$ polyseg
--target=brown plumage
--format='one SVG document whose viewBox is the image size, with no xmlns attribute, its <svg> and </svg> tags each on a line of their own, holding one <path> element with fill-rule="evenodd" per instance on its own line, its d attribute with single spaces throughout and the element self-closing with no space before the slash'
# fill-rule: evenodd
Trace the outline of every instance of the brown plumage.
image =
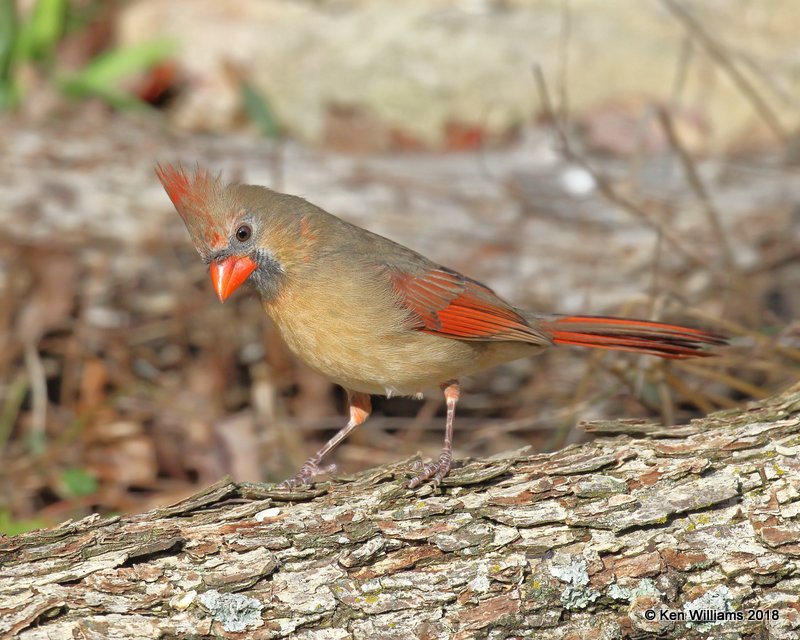
<svg viewBox="0 0 800 640">
<path fill-rule="evenodd" d="M 437 264 L 406 247 L 344 221 L 301 199 L 257 186 L 225 184 L 201 169 L 191 173 L 167 164 L 156 168 L 157 175 L 186 225 L 198 251 L 210 268 L 212 280 L 221 302 L 245 282 L 253 282 L 265 309 L 292 350 L 313 368 L 347 390 L 350 403 L 350 421 L 323 449 L 305 463 L 298 474 L 284 483 L 289 486 L 309 481 L 318 473 L 320 460 L 370 415 L 370 394 L 415 394 L 434 386 L 443 388 L 447 404 L 445 446 L 439 459 L 425 466 L 409 484 L 412 488 L 430 479 L 437 485 L 451 469 L 453 419 L 459 392 L 457 378 L 561 344 L 636 352 L 677 359 L 710 355 L 707 347 L 725 344 L 724 338 L 707 331 L 663 323 L 610 317 L 546 315 L 526 312 L 512 307 L 483 284 Z"/>
</svg>

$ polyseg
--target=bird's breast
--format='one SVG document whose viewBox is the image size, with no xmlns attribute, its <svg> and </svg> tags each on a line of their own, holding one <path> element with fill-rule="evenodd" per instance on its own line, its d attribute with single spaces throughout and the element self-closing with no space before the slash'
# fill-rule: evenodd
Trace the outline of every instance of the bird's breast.
<svg viewBox="0 0 800 640">
<path fill-rule="evenodd" d="M 348 282 L 337 286 L 296 288 L 284 291 L 272 302 L 264 302 L 265 309 L 280 330 L 283 338 L 292 351 L 314 369 L 347 389 L 364 393 L 410 395 L 475 371 L 537 352 L 540 348 L 522 343 L 490 342 L 467 342 L 424 333 L 409 327 L 407 313 L 396 305 L 389 292 L 377 287 L 348 289 Z"/>
</svg>

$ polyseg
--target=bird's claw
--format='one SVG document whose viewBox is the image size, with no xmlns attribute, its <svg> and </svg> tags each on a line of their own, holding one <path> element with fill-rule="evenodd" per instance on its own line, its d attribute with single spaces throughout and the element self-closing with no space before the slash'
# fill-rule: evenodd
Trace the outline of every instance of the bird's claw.
<svg viewBox="0 0 800 640">
<path fill-rule="evenodd" d="M 406 486 L 410 489 L 415 489 L 430 479 L 434 489 L 438 488 L 442 481 L 450 471 L 452 464 L 452 456 L 442 454 L 437 460 L 424 464 L 418 461 L 412 465 L 412 469 L 420 472 L 408 482 Z"/>
<path fill-rule="evenodd" d="M 424 463 L 422 460 L 418 459 L 412 462 L 410 466 L 410 470 L 414 472 L 420 472 L 427 466 L 434 463 Z"/>
<path fill-rule="evenodd" d="M 306 462 L 294 476 L 285 480 L 278 485 L 278 489 L 292 490 L 307 486 L 312 484 L 315 477 L 325 473 L 332 473 L 336 471 L 336 465 L 332 464 L 325 467 L 321 468 L 317 462 L 310 460 Z"/>
</svg>

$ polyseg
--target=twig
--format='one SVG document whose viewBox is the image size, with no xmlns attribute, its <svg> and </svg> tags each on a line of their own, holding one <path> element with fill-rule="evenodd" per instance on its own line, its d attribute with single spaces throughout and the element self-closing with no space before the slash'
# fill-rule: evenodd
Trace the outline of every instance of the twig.
<svg viewBox="0 0 800 640">
<path fill-rule="evenodd" d="M 667 110 L 663 108 L 657 108 L 658 119 L 667 137 L 669 144 L 677 154 L 689 184 L 699 199 L 704 213 L 711 228 L 716 236 L 720 246 L 725 267 L 729 275 L 738 275 L 738 269 L 728 237 L 722 224 L 720 216 L 706 187 L 700 175 L 694 160 L 685 147 L 676 132 L 671 118 Z"/>
<path fill-rule="evenodd" d="M 678 253 L 694 266 L 709 270 L 716 275 L 721 275 L 720 270 L 711 265 L 699 255 L 689 248 L 684 247 L 680 237 L 645 210 L 637 203 L 623 196 L 613 187 L 608 179 L 596 170 L 586 158 L 572 150 L 568 137 L 556 118 L 540 65 L 534 65 L 534 74 L 543 108 L 548 117 L 552 120 L 561 146 L 561 151 L 566 158 L 578 165 L 592 175 L 598 189 L 605 198 L 662 235 L 664 240 Z"/>
<path fill-rule="evenodd" d="M 558 115 L 561 123 L 563 127 L 568 120 L 569 106 L 569 94 L 568 90 L 569 86 L 568 76 L 569 62 L 569 44 L 572 32 L 572 14 L 569 0 L 562 0 L 561 6 L 562 10 L 562 28 L 559 40 L 559 66 L 558 70 L 559 86 L 559 105 Z"/>
<path fill-rule="evenodd" d="M 753 266 L 747 270 L 748 275 L 758 275 L 782 268 L 800 260 L 800 248 L 796 247 L 789 247 L 789 249 L 778 255 L 764 258 L 763 261 Z"/>
<path fill-rule="evenodd" d="M 685 89 L 689 68 L 693 58 L 694 48 L 691 37 L 687 33 L 680 48 L 679 56 L 672 91 L 672 103 L 676 105 L 679 104 L 681 95 Z"/>
<path fill-rule="evenodd" d="M 25 346 L 24 354 L 26 366 L 30 380 L 32 399 L 31 440 L 31 446 L 35 453 L 43 452 L 46 424 L 47 402 L 46 376 L 42 362 L 35 343 L 28 341 Z"/>
<path fill-rule="evenodd" d="M 7 442 L 12 433 L 14 424 L 18 416 L 23 403 L 28 386 L 24 374 L 20 372 L 8 387 L 4 403 L 0 412 L 0 452 L 4 451 Z"/>
<path fill-rule="evenodd" d="M 692 388 L 679 376 L 673 374 L 668 368 L 663 368 L 662 373 L 664 382 L 690 402 L 700 411 L 704 414 L 709 414 L 717 408 L 709 399 L 709 396 Z"/>
<path fill-rule="evenodd" d="M 720 44 L 702 27 L 698 21 L 675 0 L 661 0 L 662 3 L 700 44 L 712 59 L 718 63 L 748 100 L 773 133 L 781 142 L 786 143 L 788 136 L 787 132 L 769 105 L 755 89 L 747 78 L 731 60 L 728 54 Z"/>
<path fill-rule="evenodd" d="M 682 368 L 693 373 L 698 376 L 713 381 L 718 382 L 753 398 L 760 399 L 768 397 L 771 394 L 769 390 L 750 383 L 743 379 L 701 366 L 697 366 L 690 363 L 682 363 Z"/>
<path fill-rule="evenodd" d="M 673 395 L 671 392 L 671 387 L 668 383 L 663 374 L 663 367 L 657 370 L 657 378 L 655 385 L 660 402 L 661 414 L 661 420 L 664 425 L 672 425 L 676 424 L 675 411 L 675 404 Z"/>
<path fill-rule="evenodd" d="M 404 433 L 400 439 L 405 444 L 410 444 L 415 442 L 419 442 L 422 432 L 425 428 L 435 418 L 436 414 L 443 403 L 441 399 L 436 394 L 425 399 L 413 420 L 404 427 Z"/>
<path fill-rule="evenodd" d="M 760 78 L 767 89 L 771 90 L 772 94 L 786 106 L 792 108 L 797 108 L 797 102 L 796 97 L 790 88 L 781 86 L 772 75 L 771 75 L 755 60 L 751 56 L 740 53 L 737 58 L 741 60 L 741 64 L 750 69 L 751 73 Z"/>
</svg>

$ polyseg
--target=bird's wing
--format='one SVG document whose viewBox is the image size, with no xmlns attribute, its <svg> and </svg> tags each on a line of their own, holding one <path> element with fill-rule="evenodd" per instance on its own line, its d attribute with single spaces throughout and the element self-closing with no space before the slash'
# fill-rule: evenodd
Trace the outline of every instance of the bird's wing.
<svg viewBox="0 0 800 640">
<path fill-rule="evenodd" d="M 488 287 L 447 268 L 433 266 L 420 273 L 411 273 L 391 265 L 386 265 L 398 303 L 410 312 L 414 323 L 413 328 L 423 332 L 463 340 L 486 341 L 519 341 L 534 344 L 548 345 L 552 342 L 547 335 L 531 326 L 515 309 L 501 299 Z"/>
</svg>

